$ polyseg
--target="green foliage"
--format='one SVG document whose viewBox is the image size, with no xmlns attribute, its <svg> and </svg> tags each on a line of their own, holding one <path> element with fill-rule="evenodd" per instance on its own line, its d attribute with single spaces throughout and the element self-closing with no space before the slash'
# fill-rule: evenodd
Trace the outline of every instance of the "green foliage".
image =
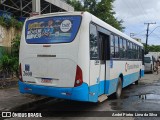
<svg viewBox="0 0 160 120">
<path fill-rule="evenodd" d="M 149 52 L 160 52 L 160 45 L 147 45 L 147 48 L 146 45 L 147 44 L 143 43 L 145 50 Z"/>
<path fill-rule="evenodd" d="M 24 23 L 20 22 L 14 18 L 13 17 L 10 19 L 4 19 L 4 17 L 0 17 L 0 25 L 2 25 L 2 26 L 7 28 L 8 29 L 11 27 L 13 27 L 17 29 L 17 30 L 21 30 L 23 26 L 23 24 Z"/>
<path fill-rule="evenodd" d="M 76 11 L 84 11 L 84 7 L 82 5 L 80 1 L 74 0 L 66 0 L 66 2 L 74 7 Z"/>
<path fill-rule="evenodd" d="M 5 76 L 9 74 L 12 73 L 13 69 L 12 70 L 13 62 L 11 55 L 7 53 L 4 53 L 0 60 L 0 68 L 4 77 L 7 77 Z"/>
<path fill-rule="evenodd" d="M 3 25 L 1 26 L 6 27 L 6 23 L 3 17 L 0 17 L 0 25 Z"/>
<path fill-rule="evenodd" d="M 112 2 L 113 4 L 114 0 L 102 0 L 99 2 L 98 2 L 99 0 L 81 0 L 81 2 L 76 0 L 66 0 L 66 2 L 72 5 L 75 9 L 75 11 L 87 11 L 91 13 L 105 22 L 116 28 L 121 31 L 125 30 L 124 29 L 123 25 L 122 27 L 123 20 L 118 20 L 118 19 L 114 17 L 115 13 L 113 10 Z"/>
<path fill-rule="evenodd" d="M 20 42 L 21 36 L 20 35 L 16 35 L 12 42 L 11 53 L 12 53 L 13 67 L 12 65 L 13 69 L 12 67 L 13 71 L 14 73 L 15 71 L 15 73 L 18 78 L 18 74 L 19 60 L 19 52 Z"/>
<path fill-rule="evenodd" d="M 20 43 L 21 36 L 20 35 L 16 35 L 14 39 L 12 40 L 12 44 L 11 48 L 12 56 L 17 57 L 18 59 L 19 55 L 19 51 Z"/>
<path fill-rule="evenodd" d="M 20 22 L 18 20 L 15 26 L 15 27 L 17 30 L 21 30 L 23 26 L 23 22 Z"/>
<path fill-rule="evenodd" d="M 149 53 L 150 52 L 160 52 L 160 45 L 151 45 L 153 46 L 148 46 Z"/>
<path fill-rule="evenodd" d="M 12 42 L 11 51 L 11 53 L 5 52 L 7 51 L 3 52 L 3 55 L 0 59 L 0 69 L 2 72 L 4 77 L 5 75 L 6 77 L 6 73 L 7 75 L 10 74 L 8 75 L 16 74 L 17 78 L 18 77 L 18 73 L 19 59 L 19 52 L 20 40 L 20 36 L 18 35 L 16 35 Z"/>
</svg>

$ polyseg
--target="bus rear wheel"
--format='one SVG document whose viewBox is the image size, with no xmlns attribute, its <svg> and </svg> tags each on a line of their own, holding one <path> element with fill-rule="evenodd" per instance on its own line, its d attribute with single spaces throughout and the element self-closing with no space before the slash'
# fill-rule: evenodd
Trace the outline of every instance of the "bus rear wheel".
<svg viewBox="0 0 160 120">
<path fill-rule="evenodd" d="M 118 83 L 115 95 L 116 100 L 117 99 L 121 98 L 122 88 L 122 80 L 120 76 L 118 79 Z"/>
<path fill-rule="evenodd" d="M 135 80 L 135 85 L 138 85 L 139 80 L 137 80 L 136 82 Z"/>
</svg>

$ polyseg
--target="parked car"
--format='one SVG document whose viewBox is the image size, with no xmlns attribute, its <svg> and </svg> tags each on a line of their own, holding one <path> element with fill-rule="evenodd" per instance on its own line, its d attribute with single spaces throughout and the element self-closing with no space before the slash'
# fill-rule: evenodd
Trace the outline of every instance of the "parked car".
<svg viewBox="0 0 160 120">
<path fill-rule="evenodd" d="M 144 58 L 145 72 L 149 72 L 153 73 L 155 69 L 155 61 L 156 61 L 154 57 L 152 55 L 148 54 L 147 53 L 144 57 Z"/>
</svg>

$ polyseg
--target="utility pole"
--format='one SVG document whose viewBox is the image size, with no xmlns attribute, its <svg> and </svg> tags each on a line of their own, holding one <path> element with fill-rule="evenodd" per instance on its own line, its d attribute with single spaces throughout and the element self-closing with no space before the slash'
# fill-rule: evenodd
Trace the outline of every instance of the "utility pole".
<svg viewBox="0 0 160 120">
<path fill-rule="evenodd" d="M 32 12 L 34 13 L 35 12 L 41 14 L 41 0 L 32 0 Z"/>
<path fill-rule="evenodd" d="M 147 49 L 148 39 L 149 33 L 148 35 L 149 29 L 149 25 L 152 24 L 156 24 L 156 22 L 154 23 L 145 23 L 143 24 L 147 25 L 147 29 L 146 40 L 146 48 L 145 52 Z"/>
</svg>

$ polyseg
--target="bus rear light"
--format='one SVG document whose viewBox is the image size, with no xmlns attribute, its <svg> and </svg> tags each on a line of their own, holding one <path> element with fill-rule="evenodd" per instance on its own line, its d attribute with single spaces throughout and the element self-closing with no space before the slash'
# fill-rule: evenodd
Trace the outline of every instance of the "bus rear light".
<svg viewBox="0 0 160 120">
<path fill-rule="evenodd" d="M 21 64 L 20 62 L 19 69 L 19 79 L 22 83 L 23 82 L 22 75 L 22 69 Z"/>
<path fill-rule="evenodd" d="M 83 82 L 83 77 L 81 68 L 77 65 L 76 74 L 74 87 L 80 86 Z"/>
</svg>

